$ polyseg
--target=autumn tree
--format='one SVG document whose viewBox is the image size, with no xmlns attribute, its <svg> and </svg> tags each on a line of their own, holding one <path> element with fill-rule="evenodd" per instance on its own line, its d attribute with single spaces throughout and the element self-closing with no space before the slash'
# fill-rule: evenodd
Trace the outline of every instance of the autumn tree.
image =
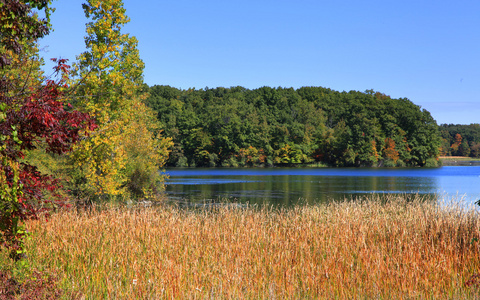
<svg viewBox="0 0 480 300">
<path fill-rule="evenodd" d="M 385 144 L 382 153 L 383 151 L 383 156 L 386 160 L 385 165 L 389 165 L 388 161 L 393 162 L 392 166 L 396 165 L 399 158 L 399 153 L 396 149 L 395 146 L 395 142 L 394 140 L 390 138 L 386 138 L 385 140 Z"/>
<path fill-rule="evenodd" d="M 458 132 L 455 136 L 455 138 L 454 142 L 451 146 L 452 151 L 452 155 L 457 156 L 459 155 L 459 148 L 462 143 L 462 137 Z"/>
<path fill-rule="evenodd" d="M 61 184 L 57 178 L 40 173 L 37 168 L 25 159 L 25 152 L 39 147 L 50 153 L 62 154 L 70 151 L 74 143 L 78 141 L 81 132 L 88 128 L 93 129 L 94 125 L 87 115 L 74 110 L 63 100 L 63 91 L 66 87 L 65 76 L 58 76 L 59 80 L 43 79 L 39 70 L 40 62 L 35 42 L 49 32 L 49 1 L 25 1 L 11 0 L 6 2 L 0 0 L 0 157 L 0 243 L 11 250 L 10 256 L 16 260 L 23 256 L 23 239 L 26 233 L 22 222 L 29 218 L 36 218 L 39 211 L 63 204 L 63 198 L 58 194 Z M 64 60 L 57 60 L 56 73 L 66 74 L 69 68 Z M 37 13 L 42 11 L 46 14 L 44 19 L 40 18 Z"/>
<path fill-rule="evenodd" d="M 76 86 L 73 96 L 75 105 L 94 116 L 99 127 L 75 147 L 72 157 L 72 161 L 77 171 L 73 178 L 75 192 L 103 198 L 129 194 L 140 197 L 155 191 L 161 180 L 158 170 L 164 163 L 171 143 L 169 139 L 165 139 L 160 136 L 160 126 L 152 111 L 141 102 L 147 96 L 140 93 L 143 83 L 143 72 L 144 64 L 140 58 L 136 38 L 121 32 L 122 27 L 129 21 L 121 0 L 88 0 L 83 6 L 86 17 L 91 21 L 86 26 L 87 35 L 85 41 L 87 50 L 78 57 L 78 61 L 74 66 L 74 78 L 71 85 Z M 131 141 L 142 141 L 141 152 L 138 143 L 135 148 Z M 146 182 L 139 182 L 138 178 L 144 178 Z"/>
<path fill-rule="evenodd" d="M 239 160 L 241 165 L 254 166 L 265 163 L 266 157 L 264 154 L 264 150 L 262 149 L 258 149 L 252 146 L 247 147 L 249 148 L 243 148 L 239 150 L 238 155 Z"/>
</svg>

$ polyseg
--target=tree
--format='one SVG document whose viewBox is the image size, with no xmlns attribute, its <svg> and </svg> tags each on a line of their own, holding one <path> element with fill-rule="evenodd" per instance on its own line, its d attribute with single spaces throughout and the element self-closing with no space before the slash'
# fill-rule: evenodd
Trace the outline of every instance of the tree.
<svg viewBox="0 0 480 300">
<path fill-rule="evenodd" d="M 42 0 L 0 0 L 0 25 L 1 32 L 0 41 L 0 67 L 2 68 L 11 65 L 14 55 L 21 54 L 25 46 L 48 34 L 50 29 L 50 22 L 49 18 L 51 10 L 49 6 L 50 1 Z M 40 18 L 37 14 L 33 13 L 33 9 L 45 12 L 45 18 Z"/>
<path fill-rule="evenodd" d="M 73 83 L 77 86 L 74 96 L 76 105 L 95 117 L 98 127 L 90 136 L 75 147 L 71 160 L 78 171 L 74 176 L 76 193 L 103 198 L 110 198 L 116 196 L 129 194 L 140 197 L 145 195 L 140 190 L 151 190 L 160 179 L 158 169 L 164 162 L 171 144 L 170 139 L 163 139 L 160 135 L 160 126 L 153 116 L 153 112 L 144 105 L 143 100 L 146 96 L 141 94 L 143 83 L 143 63 L 140 58 L 135 38 L 121 32 L 122 27 L 129 21 L 121 0 L 88 0 L 83 6 L 86 17 L 92 21 L 86 24 L 87 35 L 85 41 L 87 51 L 78 56 L 78 61 L 74 66 L 74 76 Z M 144 174 L 147 181 L 138 186 L 138 172 L 146 172 L 144 160 L 148 158 L 150 166 L 155 167 L 148 169 L 149 174 Z M 145 148 L 140 152 L 138 147 L 132 147 L 131 140 L 145 140 Z M 149 153 L 148 157 L 138 155 Z"/>
<path fill-rule="evenodd" d="M 469 144 L 467 140 L 465 140 L 459 145 L 458 150 L 458 155 L 461 156 L 469 156 L 471 152 L 471 150 Z"/>
<path fill-rule="evenodd" d="M 452 151 L 452 155 L 456 156 L 460 156 L 459 149 L 459 148 L 462 143 L 462 137 L 458 132 L 455 136 L 454 142 L 451 146 Z"/>
<path fill-rule="evenodd" d="M 242 165 L 253 166 L 257 166 L 260 164 L 264 164 L 266 159 L 263 149 L 258 149 L 252 146 L 247 147 L 249 148 L 243 148 L 239 150 L 238 158 L 239 158 Z"/>
<path fill-rule="evenodd" d="M 396 165 L 399 158 L 399 153 L 395 148 L 395 142 L 394 140 L 390 138 L 386 138 L 385 141 L 385 145 L 382 152 L 383 152 L 383 157 L 388 161 L 392 161 L 394 166 Z"/>
<path fill-rule="evenodd" d="M 476 158 L 480 157 L 480 143 L 472 142 L 471 149 L 471 155 L 472 157 L 476 157 Z"/>
<path fill-rule="evenodd" d="M 0 66 L 0 243 L 11 250 L 10 256 L 17 261 L 23 256 L 23 239 L 26 233 L 22 222 L 29 218 L 36 218 L 39 211 L 44 210 L 52 205 L 63 205 L 63 200 L 57 192 L 61 185 L 58 179 L 40 173 L 35 166 L 24 160 L 25 151 L 37 148 L 44 148 L 48 152 L 60 154 L 70 151 L 74 143 L 78 141 L 81 132 L 88 128 L 92 130 L 95 126 L 88 115 L 71 109 L 69 105 L 63 101 L 63 91 L 66 87 L 63 75 L 56 81 L 50 79 L 42 82 L 40 77 L 30 75 L 39 73 L 39 61 L 34 59 L 38 56 L 34 44 L 38 38 L 48 34 L 49 26 L 49 1 L 24 1 L 12 0 L 7 2 L 0 0 L 0 37 L 1 41 Z M 64 74 L 69 71 L 65 60 L 57 60 L 56 73 Z M 46 19 L 40 19 L 33 9 L 46 12 Z M 23 79 L 20 83 L 17 78 Z"/>
<path fill-rule="evenodd" d="M 415 129 L 406 135 L 410 135 L 408 140 L 411 147 L 411 160 L 415 165 L 424 166 L 426 165 L 427 161 L 431 161 L 438 158 L 440 145 L 441 145 L 441 140 L 436 122 L 427 110 L 422 110 L 413 125 Z"/>
</svg>

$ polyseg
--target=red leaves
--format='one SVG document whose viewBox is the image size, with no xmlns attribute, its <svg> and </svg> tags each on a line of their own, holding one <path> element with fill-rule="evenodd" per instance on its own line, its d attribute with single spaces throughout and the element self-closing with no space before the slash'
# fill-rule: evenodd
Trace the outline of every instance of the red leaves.
<svg viewBox="0 0 480 300">
<path fill-rule="evenodd" d="M 50 60 L 57 63 L 57 66 L 54 67 L 55 72 L 68 73 L 70 69 L 70 67 L 67 63 L 67 59 L 59 59 L 53 58 Z"/>
<path fill-rule="evenodd" d="M 88 115 L 72 109 L 72 106 L 61 100 L 63 93 L 60 88 L 64 85 L 64 79 L 56 81 L 50 80 L 36 90 L 25 96 L 18 96 L 14 98 L 4 96 L 0 99 L 6 104 L 5 119 L 0 124 L 0 136 L 8 137 L 2 143 L 5 147 L 0 153 L 10 160 L 18 163 L 24 156 L 24 151 L 34 149 L 46 143 L 46 152 L 60 154 L 68 152 L 79 139 L 82 132 L 86 130 L 94 130 L 96 126 L 92 118 Z M 47 202 L 44 197 L 45 193 L 51 194 L 50 201 L 56 201 L 58 205 L 64 200 L 57 192 L 61 187 L 59 181 L 50 176 L 46 176 L 40 173 L 37 168 L 26 163 L 20 163 L 19 178 L 23 188 L 19 203 L 22 207 L 19 217 L 23 219 L 37 216 L 38 208 L 44 206 L 38 204 Z M 0 165 L 4 172 L 10 185 L 14 183 L 14 174 L 10 167 L 5 165 Z M 65 64 L 66 60 L 57 60 L 58 65 L 55 69 L 64 72 L 70 68 Z"/>
<path fill-rule="evenodd" d="M 48 146 L 47 151 L 59 154 L 70 151 L 73 144 L 78 140 L 80 131 L 86 129 L 94 130 L 95 126 L 93 120 L 87 115 L 74 110 L 66 111 L 66 105 L 57 99 L 62 95 L 58 90 L 58 85 L 51 81 L 46 85 L 26 99 L 23 106 L 17 113 L 17 120 L 20 125 L 19 130 L 19 135 L 23 141 L 22 146 L 23 149 L 31 149 L 35 147 L 35 142 L 45 141 Z"/>
</svg>

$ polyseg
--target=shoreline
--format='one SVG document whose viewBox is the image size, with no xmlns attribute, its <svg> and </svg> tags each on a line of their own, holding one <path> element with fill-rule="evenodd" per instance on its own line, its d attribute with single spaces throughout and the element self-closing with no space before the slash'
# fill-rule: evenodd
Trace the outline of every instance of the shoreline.
<svg viewBox="0 0 480 300">
<path fill-rule="evenodd" d="M 441 156 L 443 157 L 439 157 L 439 159 L 442 163 L 442 166 L 479 166 L 480 164 L 480 159 L 478 158 L 467 157 L 459 156 Z"/>
</svg>

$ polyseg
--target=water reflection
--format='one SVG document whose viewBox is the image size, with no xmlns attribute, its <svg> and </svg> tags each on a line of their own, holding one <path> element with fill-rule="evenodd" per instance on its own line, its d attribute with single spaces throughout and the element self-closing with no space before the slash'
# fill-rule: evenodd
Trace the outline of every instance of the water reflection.
<svg viewBox="0 0 480 300">
<path fill-rule="evenodd" d="M 480 167 L 446 167 L 435 169 L 286 169 L 202 169 L 168 170 L 170 177 L 167 183 L 166 192 L 170 200 L 191 203 L 217 203 L 226 200 L 230 202 L 289 206 L 299 203 L 315 203 L 349 199 L 374 194 L 380 195 L 389 194 L 419 194 L 429 196 L 432 200 L 437 199 L 437 195 L 466 193 L 470 197 L 469 201 L 473 202 L 479 195 L 477 190 L 480 185 Z"/>
</svg>

